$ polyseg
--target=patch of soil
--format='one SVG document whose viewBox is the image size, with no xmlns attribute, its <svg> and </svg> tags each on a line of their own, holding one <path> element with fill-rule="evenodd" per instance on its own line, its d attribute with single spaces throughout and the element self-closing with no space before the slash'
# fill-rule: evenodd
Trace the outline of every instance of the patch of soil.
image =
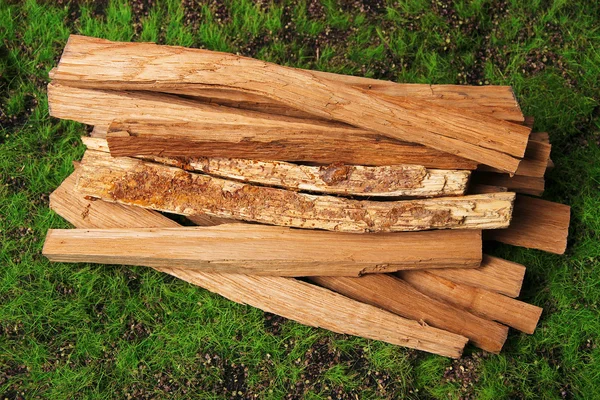
<svg viewBox="0 0 600 400">
<path fill-rule="evenodd" d="M 267 332 L 271 334 L 276 336 L 280 334 L 282 329 L 282 325 L 288 320 L 286 318 L 273 314 L 264 311 L 264 327 Z"/>
<path fill-rule="evenodd" d="M 458 360 L 454 360 L 450 366 L 445 370 L 443 380 L 445 382 L 457 383 L 459 385 L 460 395 L 460 399 L 469 400 L 476 399 L 476 395 L 474 389 L 481 377 L 480 368 L 483 360 L 489 357 L 489 354 L 485 352 L 476 352 L 471 355 L 465 356 Z"/>
<path fill-rule="evenodd" d="M 156 0 L 130 0 L 130 4 L 132 8 L 133 14 L 133 22 L 134 36 L 138 37 L 141 33 L 143 28 L 142 21 L 145 18 L 149 16 L 151 8 L 156 5 Z"/>
<path fill-rule="evenodd" d="M 223 0 L 182 0 L 182 6 L 184 10 L 184 21 L 185 25 L 191 28 L 195 32 L 199 27 L 205 17 L 206 17 L 203 12 L 203 6 L 207 6 L 210 11 L 215 22 L 221 25 L 227 24 L 231 19 L 229 9 Z"/>
<path fill-rule="evenodd" d="M 374 17 L 382 14 L 386 11 L 385 6 L 385 0 L 340 0 L 339 3 L 342 9 L 343 10 L 350 13 L 355 13 L 359 12 L 368 16 L 369 17 Z"/>
<path fill-rule="evenodd" d="M 131 317 L 130 317 L 127 323 L 127 327 L 126 331 L 123 335 L 123 339 L 127 341 L 137 342 L 142 340 L 146 338 L 151 334 L 151 330 L 143 322 Z"/>
</svg>

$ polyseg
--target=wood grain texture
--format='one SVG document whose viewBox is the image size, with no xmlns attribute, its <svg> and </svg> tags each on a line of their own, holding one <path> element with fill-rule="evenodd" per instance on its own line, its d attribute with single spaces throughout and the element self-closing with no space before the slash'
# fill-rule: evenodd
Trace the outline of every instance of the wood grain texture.
<svg viewBox="0 0 600 400">
<path fill-rule="evenodd" d="M 130 89 L 134 84 L 141 90 L 163 90 L 168 87 L 185 87 L 193 93 L 193 88 L 205 86 L 239 90 L 261 95 L 290 106 L 324 118 L 331 118 L 393 138 L 417 143 L 489 165 L 507 172 L 515 172 L 524 153 L 530 131 L 527 127 L 466 110 L 446 107 L 407 98 L 392 98 L 381 95 L 373 96 L 359 89 L 303 71 L 229 54 L 142 43 L 114 43 L 99 39 L 71 36 L 52 79 L 68 80 L 72 83 L 92 82 L 97 88 L 122 89 L 125 82 Z"/>
<path fill-rule="evenodd" d="M 457 234 L 449 231 L 433 231 L 399 234 L 379 234 L 357 235 L 334 232 L 292 229 L 280 227 L 244 224 L 223 225 L 204 227 L 93 230 L 53 229 L 49 230 L 42 253 L 52 261 L 71 262 L 86 262 L 157 267 L 175 266 L 179 268 L 199 269 L 205 272 L 218 272 L 278 276 L 359 276 L 365 273 L 389 272 L 404 269 L 461 266 L 478 267 L 481 260 L 481 240 L 478 231 L 464 231 Z"/>
<path fill-rule="evenodd" d="M 481 316 L 504 324 L 526 333 L 533 333 L 542 312 L 541 308 L 512 298 L 504 295 L 483 289 L 456 283 L 427 271 L 401 271 L 396 274 L 426 295 L 454 305 Z"/>
<path fill-rule="evenodd" d="M 495 240 L 500 242 L 522 247 L 542 250 L 557 254 L 564 254 L 566 249 L 570 218 L 570 206 L 525 196 L 518 195 L 515 203 L 514 216 L 510 227 L 500 234 L 490 231 L 485 234 L 486 239 Z"/>
<path fill-rule="evenodd" d="M 508 174 L 488 172 L 476 171 L 472 174 L 472 182 L 475 184 L 483 184 L 495 186 L 506 187 L 509 191 L 518 193 L 527 194 L 535 196 L 540 196 L 543 194 L 545 187 L 545 181 L 543 177 L 520 176 L 516 175 L 511 177 Z"/>
<path fill-rule="evenodd" d="M 197 271 L 168 268 L 156 269 L 172 275 L 191 283 L 204 288 L 236 302 L 253 306 L 265 311 L 274 313 L 303 324 L 331 330 L 335 332 L 355 335 L 456 358 L 460 357 L 467 338 L 411 321 L 376 308 L 353 300 L 325 289 L 290 278 L 207 273 Z M 131 220 L 128 216 L 137 207 L 120 205 L 101 201 L 89 201 L 74 191 L 75 176 L 71 175 L 52 196 L 53 200 L 51 207 L 78 228 L 128 228 Z M 170 227 L 174 222 L 154 211 L 148 211 L 154 216 L 149 218 L 147 213 L 135 219 L 136 226 L 143 227 L 145 220 L 148 227 L 161 227 L 161 219 L 163 227 Z M 92 219 L 81 217 L 87 208 L 92 213 L 112 217 Z"/>
<path fill-rule="evenodd" d="M 463 284 L 499 293 L 513 298 L 518 296 L 521 290 L 526 269 L 523 265 L 496 257 L 484 254 L 482 260 L 480 267 L 473 269 L 458 268 L 454 269 L 443 269 L 427 270 L 433 274 L 444 278 L 455 283 Z"/>
<path fill-rule="evenodd" d="M 514 193 L 503 193 L 415 200 L 385 201 L 356 200 L 330 196 L 313 195 L 281 189 L 256 186 L 188 172 L 181 169 L 130 158 L 112 158 L 109 154 L 87 150 L 84 157 L 76 189 L 83 194 L 125 204 L 129 204 L 184 215 L 206 214 L 219 217 L 301 228 L 317 228 L 334 231 L 353 232 L 382 232 L 413 231 L 431 229 L 490 229 L 507 227 L 510 222 Z"/>
<path fill-rule="evenodd" d="M 547 169 L 548 163 L 550 159 L 551 145 L 543 141 L 538 141 L 530 139 L 528 142 L 524 158 L 522 159 L 516 172 L 515 173 L 516 176 L 543 177 Z M 482 165 L 477 169 L 483 171 L 502 172 L 485 165 Z"/>
<path fill-rule="evenodd" d="M 302 191 L 343 195 L 394 197 L 435 197 L 464 195 L 470 175 L 469 171 L 429 169 L 416 165 L 397 165 L 373 167 L 355 165 L 335 164 L 319 166 L 309 166 L 277 161 L 262 161 L 245 159 L 216 157 L 190 158 L 174 158 L 150 156 L 135 157 L 143 159 L 223 178 L 281 188 Z M 88 149 L 109 152 L 108 142 L 98 138 L 81 138 Z"/>
<path fill-rule="evenodd" d="M 417 164 L 432 168 L 455 169 L 475 169 L 478 164 L 472 161 L 420 145 L 387 138 L 372 132 L 338 123 L 285 117 L 212 105 L 159 93 L 110 91 L 82 89 L 51 83 L 48 88 L 50 114 L 58 118 L 73 120 L 100 127 L 93 132 L 96 137 L 106 136 L 105 132 L 114 119 L 120 120 L 112 124 L 111 149 L 114 156 L 154 155 L 184 157 L 229 157 L 292 161 L 308 161 L 326 163 L 342 162 L 359 165 Z"/>
<path fill-rule="evenodd" d="M 468 190 L 468 194 L 482 194 L 491 193 L 506 192 L 509 190 L 505 187 L 497 186 L 483 184 L 471 183 L 469 186 Z"/>
<path fill-rule="evenodd" d="M 434 299 L 420 292 L 399 278 L 385 274 L 378 274 L 358 278 L 346 277 L 311 277 L 310 281 L 348 297 L 386 310 L 407 318 L 435 327 L 467 337 L 478 347 L 490 352 L 499 353 L 507 337 L 508 328 L 499 324 L 474 315 L 464 310 Z"/>
</svg>

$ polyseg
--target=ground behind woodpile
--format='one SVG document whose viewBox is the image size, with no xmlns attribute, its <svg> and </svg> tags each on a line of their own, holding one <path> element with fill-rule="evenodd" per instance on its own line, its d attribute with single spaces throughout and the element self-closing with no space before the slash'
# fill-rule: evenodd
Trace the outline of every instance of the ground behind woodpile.
<svg viewBox="0 0 600 400">
<path fill-rule="evenodd" d="M 220 398 L 442 398 L 600 398 L 600 279 L 598 235 L 600 228 L 600 96 L 596 88 L 600 87 L 600 7 L 596 1 L 567 2 L 427 1 L 310 0 L 303 2 L 253 0 L 113 1 L 0 1 L 0 266 L 0 398 L 69 398 L 77 394 L 91 398 L 179 398 L 190 394 Z M 531 336 L 512 332 L 501 355 L 486 355 L 470 347 L 462 360 L 454 361 L 377 342 L 335 334 L 302 326 L 230 301 L 149 269 L 86 265 L 51 264 L 40 255 L 47 228 L 65 228 L 69 225 L 48 209 L 48 195 L 72 170 L 72 160 L 79 159 L 85 150 L 77 138 L 87 130 L 83 125 L 49 118 L 45 91 L 49 69 L 55 65 L 70 32 L 116 40 L 144 40 L 234 52 L 286 65 L 409 82 L 513 85 L 526 114 L 536 117 L 535 130 L 550 132 L 556 166 L 548 176 L 546 198 L 573 206 L 569 246 L 565 257 L 495 245 L 489 252 L 528 266 L 522 299 L 545 308 L 537 332 Z"/>
</svg>

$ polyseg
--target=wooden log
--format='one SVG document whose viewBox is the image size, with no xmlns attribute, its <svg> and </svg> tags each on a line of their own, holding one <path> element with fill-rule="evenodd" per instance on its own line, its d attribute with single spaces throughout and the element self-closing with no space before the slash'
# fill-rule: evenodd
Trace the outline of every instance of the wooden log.
<svg viewBox="0 0 600 400">
<path fill-rule="evenodd" d="M 445 278 L 452 282 L 471 286 L 503 294 L 510 297 L 517 297 L 520 293 L 526 269 L 523 265 L 495 257 L 484 254 L 480 267 L 473 269 L 458 268 L 454 269 L 432 269 L 427 271 L 435 275 Z"/>
<path fill-rule="evenodd" d="M 454 283 L 449 280 L 426 271 L 401 271 L 397 275 L 426 295 L 454 305 L 481 316 L 504 324 L 526 333 L 533 334 L 542 312 L 541 308 L 491 291 L 461 284 Z"/>
<path fill-rule="evenodd" d="M 337 164 L 318 166 L 300 165 L 277 161 L 262 161 L 236 158 L 208 157 L 188 159 L 146 156 L 139 158 L 206 174 L 241 181 L 294 190 L 342 195 L 396 197 L 429 197 L 456 196 L 464 194 L 470 175 L 469 171 L 428 169 L 422 166 L 412 165 L 398 165 L 374 167 Z M 89 144 L 88 149 L 108 152 L 108 144 L 97 138 L 81 138 Z"/>
<path fill-rule="evenodd" d="M 520 176 L 539 177 L 543 177 L 546 171 L 550 157 L 551 145 L 542 141 L 538 141 L 530 139 L 527 146 L 524 158 L 521 161 L 515 175 Z M 477 169 L 483 171 L 502 172 L 496 169 L 492 168 L 485 165 L 482 165 Z"/>
<path fill-rule="evenodd" d="M 532 132 L 530 135 L 530 140 L 541 142 L 548 144 L 550 144 L 549 135 L 547 132 Z"/>
<path fill-rule="evenodd" d="M 102 230 L 68 230 L 53 229 L 49 230 L 42 254 L 52 261 L 69 262 L 84 262 L 157 267 L 174 266 L 181 268 L 199 269 L 205 272 L 219 272 L 277 276 L 359 276 L 365 273 L 389 272 L 403 269 L 448 267 L 452 265 L 478 267 L 481 260 L 481 239 L 478 231 L 463 231 L 458 234 L 448 231 L 428 231 L 403 234 L 381 234 L 355 235 L 346 233 L 291 229 L 282 227 L 242 224 L 202 227 Z"/>
<path fill-rule="evenodd" d="M 313 277 L 308 280 L 321 286 L 363 303 L 372 305 L 419 322 L 467 337 L 478 347 L 490 352 L 499 353 L 507 337 L 508 328 L 497 323 L 474 315 L 464 310 L 434 299 L 423 294 L 399 278 L 385 274 L 377 274 L 358 278 L 346 277 Z"/>
<path fill-rule="evenodd" d="M 460 357 L 467 338 L 411 321 L 369 305 L 363 304 L 325 289 L 290 278 L 237 275 L 232 274 L 205 273 L 195 270 L 184 270 L 172 268 L 155 268 L 159 271 L 164 272 L 211 291 L 238 303 L 247 304 L 309 326 L 319 327 L 341 333 L 355 335 L 455 358 Z M 145 212 L 133 221 L 128 215 L 138 208 L 131 206 L 122 206 L 112 203 L 88 200 L 74 191 L 76 177 L 72 174 L 52 196 L 53 200 L 51 207 L 78 228 L 128 228 L 130 222 L 134 222 L 136 227 L 143 227 L 146 220 L 146 227 L 162 227 L 156 223 L 161 220 L 164 227 L 171 227 L 174 222 L 154 211 L 149 212 L 155 217 L 150 217 Z M 110 216 L 110 218 L 84 218 L 87 209 L 92 214 Z"/>
<path fill-rule="evenodd" d="M 132 123 L 123 122 L 114 124 L 112 128 L 117 130 L 111 136 L 111 150 L 114 156 L 154 155 L 184 157 L 200 156 L 209 157 L 214 156 L 292 161 L 312 161 L 324 163 L 342 162 L 359 165 L 417 164 L 431 168 L 454 169 L 476 169 L 477 163 L 423 146 L 387 138 L 368 131 L 337 123 L 285 117 L 215 106 L 157 93 L 107 91 L 80 89 L 53 83 L 48 86 L 50 114 L 58 118 L 69 119 L 106 128 L 115 119 L 134 119 Z M 104 128 L 94 131 L 94 136 L 103 135 Z"/>
<path fill-rule="evenodd" d="M 356 200 L 330 196 L 314 195 L 274 188 L 256 186 L 188 172 L 181 169 L 130 158 L 112 158 L 109 154 L 87 150 L 84 157 L 76 189 L 86 195 L 124 204 L 129 204 L 182 215 L 206 214 L 221 217 L 299 228 L 317 228 L 326 230 L 348 232 L 382 232 L 413 231 L 431 229 L 491 229 L 507 227 L 510 222 L 514 193 L 503 193 L 415 200 L 385 201 Z"/>
<path fill-rule="evenodd" d="M 533 129 L 535 118 L 532 116 L 525 116 L 523 121 L 523 125 L 524 125 L 530 128 L 531 129 Z"/>
<path fill-rule="evenodd" d="M 485 234 L 486 239 L 523 247 L 542 250 L 557 254 L 564 254 L 567 244 L 567 240 L 570 217 L 570 206 L 544 200 L 518 195 L 515 204 L 514 217 L 509 228 L 500 234 L 490 231 Z"/>
<path fill-rule="evenodd" d="M 420 100 L 379 95 L 375 96 L 341 83 L 318 77 L 308 71 L 303 71 L 229 54 L 142 43 L 114 43 L 99 39 L 72 36 L 52 77 L 58 80 L 68 80 L 70 84 L 90 83 L 99 88 L 121 90 L 126 82 L 128 88 L 162 91 L 166 88 L 185 88 L 189 94 L 194 94 L 194 88 L 205 86 L 239 90 L 261 95 L 290 106 L 321 117 L 340 121 L 393 138 L 417 143 L 489 165 L 504 171 L 514 173 L 524 153 L 530 130 L 526 127 L 467 110 L 440 106 Z"/>
<path fill-rule="evenodd" d="M 506 187 L 509 191 L 536 196 L 540 196 L 543 194 L 545 186 L 545 181 L 543 177 L 518 176 L 516 175 L 511 177 L 507 174 L 501 173 L 485 172 L 477 171 L 472 174 L 472 182 L 475 184 L 483 184 L 495 186 Z"/>
<path fill-rule="evenodd" d="M 468 193 L 471 194 L 480 194 L 491 193 L 506 192 L 509 190 L 505 187 L 497 186 L 482 184 L 470 184 L 469 186 Z"/>
</svg>

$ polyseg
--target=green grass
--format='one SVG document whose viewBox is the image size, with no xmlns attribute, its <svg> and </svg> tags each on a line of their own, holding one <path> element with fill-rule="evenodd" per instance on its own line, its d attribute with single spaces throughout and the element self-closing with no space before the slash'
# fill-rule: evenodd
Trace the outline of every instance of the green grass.
<svg viewBox="0 0 600 400">
<path fill-rule="evenodd" d="M 332 397 L 365 398 L 600 398 L 600 195 L 600 10 L 596 1 L 435 1 L 418 0 L 382 3 L 362 1 L 367 13 L 360 14 L 351 1 L 263 2 L 248 0 L 186 1 L 188 11 L 179 0 L 157 1 L 140 14 L 125 1 L 66 3 L 0 0 L 0 266 L 0 394 L 7 398 L 124 398 L 199 396 L 203 398 L 281 398 L 289 395 L 311 399 Z M 287 65 L 408 82 L 512 84 L 526 114 L 536 117 L 536 129 L 550 132 L 556 168 L 548 174 L 545 198 L 572 205 L 572 224 L 567 255 L 561 256 L 497 245 L 490 251 L 528 266 L 522 299 L 545 308 L 539 328 L 533 336 L 512 332 L 501 355 L 480 355 L 469 347 L 464 361 L 458 362 L 373 341 L 338 335 L 286 321 L 268 320 L 261 311 L 233 303 L 201 289 L 147 269 L 88 265 L 51 264 L 40 255 L 46 229 L 68 227 L 67 223 L 48 209 L 48 196 L 72 170 L 72 161 L 81 157 L 83 149 L 78 139 L 85 131 L 84 125 L 49 118 L 45 90 L 49 70 L 55 65 L 70 32 L 120 40 L 142 40 L 236 52 Z"/>
</svg>

